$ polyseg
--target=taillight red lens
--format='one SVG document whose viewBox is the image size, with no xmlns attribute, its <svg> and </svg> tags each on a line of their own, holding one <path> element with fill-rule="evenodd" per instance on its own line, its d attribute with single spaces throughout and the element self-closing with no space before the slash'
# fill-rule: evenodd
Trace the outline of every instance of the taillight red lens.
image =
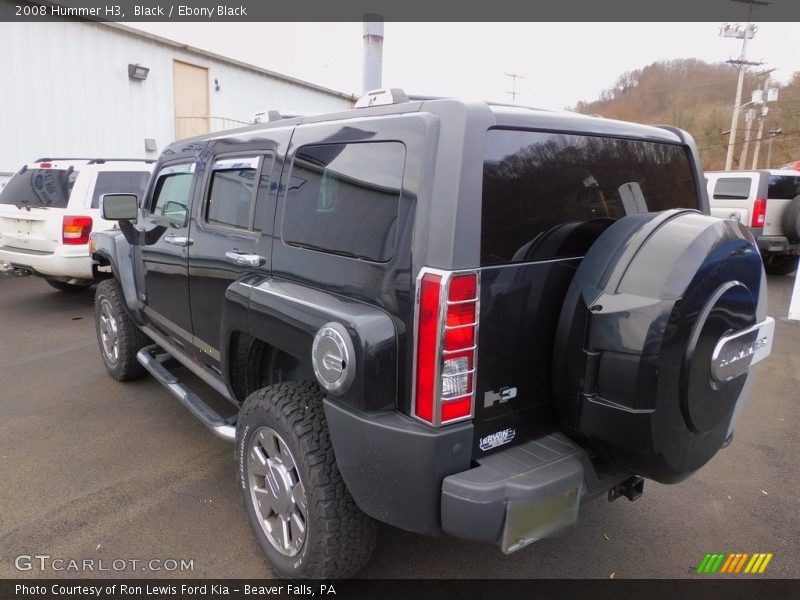
<svg viewBox="0 0 800 600">
<path fill-rule="evenodd" d="M 469 417 L 473 409 L 477 331 L 478 277 L 475 273 L 454 275 L 448 279 L 444 276 L 428 273 L 421 278 L 418 320 L 416 390 L 415 415 L 431 424 L 438 425 Z M 442 302 L 446 302 L 444 323 L 441 323 Z"/>
<path fill-rule="evenodd" d="M 62 240 L 65 245 L 80 245 L 88 243 L 90 234 L 92 229 L 92 218 L 87 216 L 64 216 L 62 228 Z"/>
<path fill-rule="evenodd" d="M 439 333 L 439 319 L 441 288 L 441 276 L 426 273 L 421 280 L 420 289 L 417 338 L 416 393 L 415 415 L 426 421 L 433 423 L 436 388 L 435 374 L 438 359 L 436 351 Z"/>
<path fill-rule="evenodd" d="M 766 206 L 767 200 L 764 198 L 760 198 L 755 200 L 753 207 L 753 212 L 751 222 L 751 227 L 755 227 L 759 228 L 764 226 L 765 222 Z"/>
</svg>

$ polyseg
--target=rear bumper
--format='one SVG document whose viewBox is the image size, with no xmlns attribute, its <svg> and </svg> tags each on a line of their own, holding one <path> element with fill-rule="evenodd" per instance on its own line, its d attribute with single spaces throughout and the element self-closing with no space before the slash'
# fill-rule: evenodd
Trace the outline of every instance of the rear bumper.
<svg viewBox="0 0 800 600">
<path fill-rule="evenodd" d="M 433 535 L 443 532 L 463 538 L 499 544 L 504 551 L 511 552 L 575 521 L 581 504 L 604 493 L 631 476 L 627 473 L 615 472 L 602 479 L 598 477 L 586 452 L 562 434 L 556 433 L 517 445 L 483 458 L 474 466 L 470 455 L 474 428 L 470 422 L 434 429 L 395 412 L 377 413 L 357 412 L 331 399 L 325 399 L 324 407 L 339 471 L 359 508 L 376 519 L 406 530 Z"/>
<path fill-rule="evenodd" d="M 93 280 L 92 259 L 88 253 L 88 246 L 71 246 L 59 246 L 51 253 L 7 246 L 0 246 L 0 266 L 8 265 L 12 268 L 17 268 L 31 271 L 33 274 L 45 277 L 62 278 L 71 278 Z"/>
<path fill-rule="evenodd" d="M 562 434 L 554 433 L 509 448 L 481 459 L 477 467 L 446 477 L 443 482 L 441 510 L 443 531 L 459 537 L 497 544 L 508 554 L 576 522 L 581 504 L 604 493 L 629 478 L 630 474 L 618 472 L 601 479 L 597 475 L 586 452 Z"/>
<path fill-rule="evenodd" d="M 800 250 L 800 244 L 791 243 L 786 236 L 766 235 L 760 235 L 756 237 L 757 247 L 763 252 L 767 253 L 790 254 L 797 254 Z"/>
</svg>

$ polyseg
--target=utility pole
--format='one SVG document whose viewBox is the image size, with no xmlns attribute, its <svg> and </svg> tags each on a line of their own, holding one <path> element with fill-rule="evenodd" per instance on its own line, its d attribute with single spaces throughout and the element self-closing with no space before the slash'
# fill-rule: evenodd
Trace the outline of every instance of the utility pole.
<svg viewBox="0 0 800 600">
<path fill-rule="evenodd" d="M 731 0 L 748 5 L 747 25 L 743 28 L 738 25 L 725 24 L 720 30 L 720 36 L 742 39 L 742 47 L 739 59 L 731 59 L 726 62 L 738 65 L 738 77 L 736 93 L 731 122 L 730 133 L 725 166 L 725 170 L 731 169 L 739 115 L 745 70 L 746 66 L 758 64 L 746 61 L 748 40 L 754 37 L 757 27 L 751 23 L 753 6 L 767 6 L 770 2 L 762 0 Z"/>
<path fill-rule="evenodd" d="M 757 130 L 755 146 L 751 169 L 757 169 L 761 143 L 761 139 L 763 134 L 765 120 L 768 113 L 768 109 L 766 103 L 769 99 L 770 90 L 769 88 L 770 74 L 777 69 L 772 68 L 760 74 L 766 76 L 761 94 L 762 104 L 760 108 L 759 125 Z"/>
<path fill-rule="evenodd" d="M 752 123 L 755 116 L 755 112 L 753 108 L 748 108 L 745 114 L 745 135 L 738 163 L 738 169 L 740 170 L 744 169 L 746 159 L 749 146 Z"/>
<path fill-rule="evenodd" d="M 506 75 L 512 79 L 512 90 L 507 92 L 512 98 L 512 102 L 516 100 L 518 93 L 516 90 L 516 83 L 517 79 L 524 79 L 521 75 L 514 73 L 506 73 Z"/>
</svg>

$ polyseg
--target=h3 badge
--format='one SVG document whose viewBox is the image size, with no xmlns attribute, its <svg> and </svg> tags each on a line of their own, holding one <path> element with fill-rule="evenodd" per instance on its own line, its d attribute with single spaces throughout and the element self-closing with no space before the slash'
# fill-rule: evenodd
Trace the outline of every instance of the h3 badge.
<svg viewBox="0 0 800 600">
<path fill-rule="evenodd" d="M 502 404 L 509 401 L 517 396 L 517 387 L 504 387 L 497 390 L 493 390 L 487 391 L 484 395 L 484 408 L 489 408 L 496 404 Z"/>
</svg>

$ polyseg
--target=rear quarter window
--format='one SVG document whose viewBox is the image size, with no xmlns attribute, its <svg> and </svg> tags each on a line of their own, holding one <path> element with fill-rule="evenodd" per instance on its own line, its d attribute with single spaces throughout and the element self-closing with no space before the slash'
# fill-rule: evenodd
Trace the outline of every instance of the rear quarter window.
<svg viewBox="0 0 800 600">
<path fill-rule="evenodd" d="M 753 179 L 745 177 L 722 177 L 717 180 L 713 192 L 713 199 L 746 200 L 749 198 Z"/>
<path fill-rule="evenodd" d="M 675 208 L 699 208 L 693 172 L 685 146 L 607 137 L 529 131 L 494 129 L 487 133 L 483 177 L 481 261 L 484 265 L 522 262 L 583 255 L 599 234 L 615 220 L 629 214 L 660 211 Z"/>
<path fill-rule="evenodd" d="M 285 244 L 329 253 L 381 262 L 389 261 L 395 252 L 397 223 L 405 162 L 405 146 L 400 142 L 387 141 L 343 144 L 320 144 L 301 147 L 296 153 L 287 185 L 281 238 Z"/>
<path fill-rule="evenodd" d="M 800 176 L 771 175 L 769 179 L 768 194 L 768 199 L 793 199 L 800 194 Z"/>
<path fill-rule="evenodd" d="M 135 194 L 141 200 L 146 190 L 150 175 L 148 171 L 106 171 L 98 173 L 91 203 L 91 208 L 99 208 L 100 200 L 103 195 L 112 193 Z"/>
</svg>

